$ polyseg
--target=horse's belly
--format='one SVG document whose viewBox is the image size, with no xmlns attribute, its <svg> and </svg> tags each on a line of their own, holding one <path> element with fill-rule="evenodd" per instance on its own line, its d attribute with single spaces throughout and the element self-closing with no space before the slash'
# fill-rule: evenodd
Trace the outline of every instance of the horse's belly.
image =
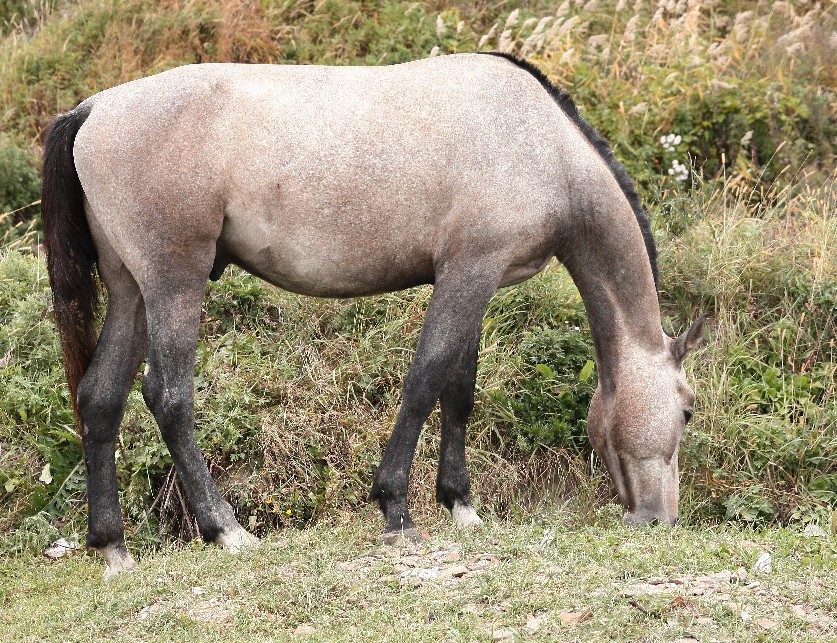
<svg viewBox="0 0 837 643">
<path fill-rule="evenodd" d="M 321 230 L 282 224 L 251 216 L 246 222 L 237 223 L 227 218 L 218 246 L 224 262 L 236 263 L 252 273 L 280 287 L 300 294 L 325 297 L 352 297 L 394 291 L 433 281 L 432 257 L 416 238 L 395 239 L 379 236 L 354 236 L 341 229 Z"/>
</svg>

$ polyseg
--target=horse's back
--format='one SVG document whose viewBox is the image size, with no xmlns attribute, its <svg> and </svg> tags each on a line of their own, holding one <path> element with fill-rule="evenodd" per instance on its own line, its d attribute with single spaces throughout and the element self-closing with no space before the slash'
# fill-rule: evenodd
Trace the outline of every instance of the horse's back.
<svg viewBox="0 0 837 643">
<path fill-rule="evenodd" d="M 349 295 L 395 289 L 432 280 L 438 264 L 466 250 L 475 255 L 504 252 L 504 260 L 524 279 L 553 254 L 557 212 L 567 208 L 569 180 L 590 151 L 580 133 L 534 77 L 509 62 L 492 56 L 463 54 L 386 67 L 341 67 L 215 64 L 187 66 L 110 89 L 92 98 L 93 109 L 76 142 L 76 163 L 94 217 L 103 219 L 103 230 L 119 227 L 123 245 L 157 234 L 159 243 L 142 251 L 168 254 L 189 244 L 214 244 L 225 258 L 292 290 L 323 295 Z"/>
</svg>

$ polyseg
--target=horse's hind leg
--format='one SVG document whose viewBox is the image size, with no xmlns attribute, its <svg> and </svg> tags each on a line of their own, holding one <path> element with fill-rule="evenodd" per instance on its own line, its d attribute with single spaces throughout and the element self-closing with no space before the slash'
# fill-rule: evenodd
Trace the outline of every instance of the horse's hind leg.
<svg viewBox="0 0 837 643">
<path fill-rule="evenodd" d="M 145 312 L 139 288 L 123 265 L 111 269 L 103 261 L 100 268 L 109 292 L 105 323 L 99 338 L 94 357 L 78 387 L 78 405 L 83 427 L 82 441 L 85 461 L 88 492 L 88 545 L 97 549 L 107 562 L 106 579 L 135 566 L 134 561 L 126 549 L 121 511 L 119 506 L 115 465 L 115 441 L 124 412 L 126 401 L 135 375 L 144 356 L 145 346 Z"/>
<path fill-rule="evenodd" d="M 447 507 L 456 525 L 463 527 L 478 525 L 482 522 L 471 505 L 469 476 L 465 456 L 466 425 L 474 405 L 474 396 L 479 336 L 479 326 L 468 339 L 467 345 L 463 349 L 461 359 L 449 373 L 448 381 L 440 396 L 441 416 L 441 439 L 436 491 L 437 501 Z"/>
<path fill-rule="evenodd" d="M 416 541 L 419 537 L 407 508 L 407 493 L 410 469 L 418 438 L 423 424 L 444 391 L 445 401 L 446 428 L 461 426 L 461 433 L 448 431 L 443 440 L 443 451 L 447 450 L 450 456 L 443 455 L 443 490 L 454 502 L 458 500 L 467 503 L 467 482 L 463 489 L 459 474 L 464 470 L 464 425 L 472 403 L 473 383 L 461 385 L 462 372 L 472 373 L 484 309 L 499 283 L 500 267 L 487 262 L 483 269 L 479 265 L 449 266 L 437 273 L 434 290 L 414 358 L 404 382 L 401 408 L 370 492 L 370 499 L 378 501 L 386 519 L 384 541 L 401 534 Z M 456 479 L 449 485 L 446 479 L 452 476 Z M 457 455 L 461 447 L 461 458 Z"/>
<path fill-rule="evenodd" d="M 201 306 L 206 279 L 189 279 L 186 274 L 176 274 L 170 278 L 158 276 L 143 285 L 148 322 L 148 346 L 147 367 L 142 389 L 144 398 L 155 418 L 174 461 L 191 509 L 195 516 L 200 531 L 205 540 L 215 542 L 235 551 L 257 543 L 258 539 L 246 532 L 236 521 L 232 508 L 221 496 L 209 473 L 194 436 L 194 366 Z"/>
</svg>

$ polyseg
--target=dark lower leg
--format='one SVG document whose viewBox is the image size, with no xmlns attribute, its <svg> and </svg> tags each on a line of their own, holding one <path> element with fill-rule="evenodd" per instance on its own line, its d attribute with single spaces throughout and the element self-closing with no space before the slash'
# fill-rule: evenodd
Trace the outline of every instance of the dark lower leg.
<svg viewBox="0 0 837 643">
<path fill-rule="evenodd" d="M 78 387 L 78 404 L 83 425 L 82 440 L 86 470 L 88 505 L 88 546 L 99 549 L 108 547 L 125 553 L 123 521 L 118 499 L 115 460 L 115 442 L 132 382 L 143 356 L 145 331 L 142 306 L 137 289 L 135 298 L 126 298 L 121 295 L 112 295 L 108 305 L 108 312 L 94 358 Z"/>
<path fill-rule="evenodd" d="M 470 348 L 463 363 L 451 373 L 451 378 L 442 393 L 440 399 L 442 418 L 439 463 L 436 488 L 437 501 L 453 512 L 455 506 L 470 507 L 470 484 L 465 455 L 466 424 L 474 405 L 474 393 L 476 373 L 477 352 L 476 341 Z"/>
<path fill-rule="evenodd" d="M 407 507 L 407 494 L 410 470 L 418 438 L 423 424 L 450 380 L 452 370 L 459 370 L 461 364 L 475 362 L 476 343 L 484 309 L 496 286 L 496 280 L 463 271 L 447 277 L 438 276 L 414 359 L 404 383 L 402 404 L 394 429 L 374 479 L 369 499 L 378 501 L 386 519 L 385 533 L 415 528 Z M 451 395 L 460 402 L 450 407 L 458 424 L 462 414 L 462 459 L 464 464 L 464 421 L 470 411 L 462 400 L 468 396 L 452 390 Z M 455 441 L 459 440 L 456 431 L 449 433 L 449 445 L 452 454 L 459 449 Z M 453 488 L 461 489 L 461 484 L 454 483 Z M 458 459 L 452 455 L 452 466 Z"/>
<path fill-rule="evenodd" d="M 370 499 L 378 502 L 386 521 L 385 532 L 399 532 L 416 528 L 410 516 L 407 501 L 407 494 L 411 465 L 418 438 L 424 422 L 436 404 L 436 396 L 428 389 L 428 382 L 415 382 L 421 376 L 412 367 L 404 383 L 404 398 L 396 422 L 396 426 L 385 450 L 381 463 L 375 473 Z"/>
<path fill-rule="evenodd" d="M 165 302 L 155 301 L 153 309 L 149 303 L 149 346 L 148 367 L 143 386 L 143 395 L 159 426 L 173 459 L 189 504 L 204 539 L 226 544 L 225 537 L 242 531 L 229 504 L 221 496 L 210 475 L 194 436 L 194 358 L 197 342 L 201 289 L 190 296 L 175 297 Z"/>
</svg>

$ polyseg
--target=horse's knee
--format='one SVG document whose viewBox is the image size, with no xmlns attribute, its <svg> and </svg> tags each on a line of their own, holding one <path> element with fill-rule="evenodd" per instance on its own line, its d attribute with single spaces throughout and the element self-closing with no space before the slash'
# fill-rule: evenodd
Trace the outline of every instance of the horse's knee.
<svg viewBox="0 0 837 643">
<path fill-rule="evenodd" d="M 442 356 L 436 356 L 424 359 L 419 363 L 415 363 L 408 372 L 403 384 L 402 406 L 404 412 L 410 415 L 421 416 L 428 415 L 439 398 L 445 383 L 448 367 L 448 361 Z"/>
</svg>

